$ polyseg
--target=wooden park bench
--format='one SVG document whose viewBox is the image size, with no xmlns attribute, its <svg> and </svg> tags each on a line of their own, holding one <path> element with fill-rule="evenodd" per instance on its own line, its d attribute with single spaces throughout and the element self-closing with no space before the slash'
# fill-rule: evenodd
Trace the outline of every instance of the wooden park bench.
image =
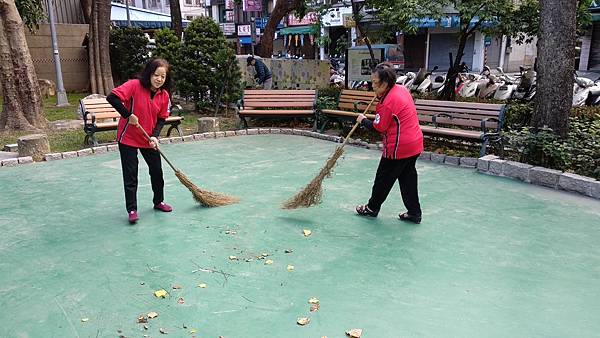
<svg viewBox="0 0 600 338">
<path fill-rule="evenodd" d="M 492 104 L 468 102 L 463 102 L 428 100 L 416 100 L 415 103 L 420 124 L 424 135 L 435 137 L 449 138 L 481 143 L 480 152 L 480 156 L 484 156 L 488 145 L 494 144 L 498 144 L 501 154 L 503 147 L 503 139 L 501 133 L 504 120 L 506 104 Z"/>
<path fill-rule="evenodd" d="M 463 102 L 428 100 L 417 99 L 415 103 L 420 125 L 425 136 L 463 140 L 481 143 L 480 156 L 484 156 L 488 145 L 498 144 L 501 152 L 503 147 L 503 139 L 501 134 L 506 104 L 494 104 Z M 354 122 L 356 116 L 364 110 L 375 93 L 364 91 L 343 90 L 340 96 L 337 110 L 322 110 L 320 114 L 323 121 L 320 129 L 322 133 L 328 123 L 334 121 L 342 123 L 346 121 Z M 374 119 L 375 115 L 367 114 L 367 118 Z M 375 112 L 375 104 L 368 110 Z"/>
<path fill-rule="evenodd" d="M 323 132 L 330 122 L 342 125 L 347 121 L 354 121 L 359 113 L 363 112 L 373 98 L 374 92 L 367 91 L 349 90 L 343 89 L 338 99 L 338 109 L 322 109 L 319 113 L 319 118 L 322 122 L 321 123 L 320 132 Z M 375 112 L 376 100 L 369 109 L 369 112 Z M 375 116 L 374 114 L 366 114 L 367 118 L 373 120 Z"/>
<path fill-rule="evenodd" d="M 98 145 L 97 139 L 94 133 L 105 131 L 117 130 L 118 122 L 121 116 L 108 102 L 105 98 L 91 98 L 80 100 L 81 111 L 83 112 L 83 127 L 86 135 L 84 140 L 84 144 L 96 146 Z M 167 132 L 167 138 L 173 129 L 177 130 L 179 136 L 184 136 L 180 126 L 183 119 L 181 115 L 181 110 L 179 110 L 178 116 L 170 116 L 166 119 L 165 124 L 170 126 Z"/>
<path fill-rule="evenodd" d="M 316 130 L 316 120 L 315 112 L 317 95 L 315 90 L 245 90 L 243 98 L 238 104 L 238 115 L 242 123 L 244 128 L 248 128 L 247 118 L 268 118 L 272 119 L 277 118 L 294 118 L 292 119 L 302 118 L 314 120 L 313 130 Z"/>
</svg>

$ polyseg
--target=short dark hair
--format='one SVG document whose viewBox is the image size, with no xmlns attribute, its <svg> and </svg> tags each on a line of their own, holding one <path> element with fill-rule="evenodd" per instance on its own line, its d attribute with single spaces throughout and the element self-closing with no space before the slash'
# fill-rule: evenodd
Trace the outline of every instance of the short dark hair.
<svg viewBox="0 0 600 338">
<path fill-rule="evenodd" d="M 392 88 L 396 83 L 397 74 L 392 64 L 388 62 L 384 62 L 379 64 L 372 70 L 372 74 L 377 74 L 379 79 L 383 83 L 387 83 L 388 88 Z"/>
<path fill-rule="evenodd" d="M 166 68 L 166 78 L 164 83 L 161 87 L 169 92 L 171 87 L 170 65 L 167 61 L 163 59 L 158 58 L 156 59 L 152 59 L 147 62 L 144 68 L 138 77 L 143 87 L 151 91 L 151 78 L 157 68 L 162 67 Z"/>
<path fill-rule="evenodd" d="M 248 55 L 247 62 L 248 65 L 255 59 L 254 56 L 250 55 L 249 57 Z"/>
</svg>

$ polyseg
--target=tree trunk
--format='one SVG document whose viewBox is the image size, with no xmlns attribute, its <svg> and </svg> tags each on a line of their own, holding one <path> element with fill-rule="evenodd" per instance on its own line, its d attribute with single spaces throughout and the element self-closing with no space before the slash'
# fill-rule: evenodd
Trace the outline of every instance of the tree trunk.
<svg viewBox="0 0 600 338">
<path fill-rule="evenodd" d="M 2 89 L 3 107 L 0 117 L 0 129 L 21 130 L 33 130 L 45 128 L 47 123 L 44 115 L 38 81 L 25 37 L 24 25 L 13 0 L 0 0 L 0 81 Z"/>
<path fill-rule="evenodd" d="M 456 91 L 455 91 L 457 79 L 459 72 L 461 71 L 460 66 L 464 52 L 465 47 L 468 36 L 466 31 L 462 30 L 459 37 L 459 44 L 458 48 L 457 53 L 452 63 L 451 59 L 451 65 L 446 77 L 446 81 L 440 97 L 444 100 L 453 101 L 457 100 L 456 99 Z"/>
<path fill-rule="evenodd" d="M 276 2 L 276 4 L 271 13 L 263 34 L 261 41 L 261 56 L 265 58 L 269 58 L 272 56 L 273 48 L 273 42 L 275 30 L 278 24 L 284 16 L 288 14 L 292 11 L 299 7 L 303 0 L 281 0 Z"/>
<path fill-rule="evenodd" d="M 171 17 L 171 27 L 175 32 L 175 33 L 179 40 L 181 40 L 182 36 L 183 29 L 182 26 L 182 19 L 179 0 L 169 0 L 170 5 Z"/>
<path fill-rule="evenodd" d="M 91 89 L 93 94 L 97 94 L 108 95 L 114 86 L 112 76 L 110 63 L 109 46 L 110 13 L 111 9 L 110 0 L 93 0 L 89 38 L 89 62 Z"/>
<path fill-rule="evenodd" d="M 90 24 L 91 22 L 91 16 L 92 0 L 80 0 L 80 2 L 82 9 L 85 22 L 85 23 Z"/>
<path fill-rule="evenodd" d="M 540 30 L 538 44 L 538 61 L 536 105 L 536 109 L 533 115 L 532 122 L 534 128 L 550 127 L 558 136 L 565 137 L 568 131 L 568 120 L 573 98 L 574 68 L 575 46 L 576 18 L 577 5 L 575 1 L 551 0 L 540 1 Z"/>
<path fill-rule="evenodd" d="M 352 16 L 356 27 L 359 32 L 360 37 L 364 40 L 366 44 L 370 54 L 371 62 L 370 68 L 373 69 L 376 65 L 375 57 L 369 38 L 367 37 L 360 24 L 361 19 L 359 15 L 361 10 L 364 6 L 364 2 L 357 3 L 357 2 L 351 0 L 352 10 Z"/>
</svg>

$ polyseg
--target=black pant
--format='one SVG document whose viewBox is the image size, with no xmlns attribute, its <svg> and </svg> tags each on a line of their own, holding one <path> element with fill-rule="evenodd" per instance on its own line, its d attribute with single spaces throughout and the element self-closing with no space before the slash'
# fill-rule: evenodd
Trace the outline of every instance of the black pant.
<svg viewBox="0 0 600 338">
<path fill-rule="evenodd" d="M 408 158 L 395 160 L 391 159 L 381 158 L 376 174 L 371 196 L 369 200 L 368 207 L 377 214 L 386 199 L 396 180 L 399 182 L 402 199 L 409 215 L 420 217 L 421 211 L 418 194 L 418 181 L 417 172 L 415 166 L 418 155 Z"/>
<path fill-rule="evenodd" d="M 149 172 L 151 180 L 152 189 L 154 194 L 153 201 L 154 205 L 158 204 L 164 200 L 164 182 L 160 155 L 157 150 L 149 148 L 139 148 L 133 147 L 119 143 L 119 148 L 122 168 L 124 188 L 125 194 L 126 208 L 128 212 L 135 210 L 137 211 L 137 198 L 138 172 L 138 163 L 137 150 L 139 149 L 143 157 L 149 168 Z"/>
</svg>

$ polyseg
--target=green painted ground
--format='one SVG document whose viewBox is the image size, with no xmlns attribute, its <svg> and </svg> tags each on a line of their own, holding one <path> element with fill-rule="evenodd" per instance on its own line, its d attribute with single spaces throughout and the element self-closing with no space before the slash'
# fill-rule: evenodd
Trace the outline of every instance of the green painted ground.
<svg viewBox="0 0 600 338">
<path fill-rule="evenodd" d="M 259 135 L 164 146 L 166 155 L 201 187 L 242 197 L 241 204 L 213 209 L 200 209 L 170 171 L 165 171 L 167 201 L 176 208 L 172 214 L 155 213 L 151 207 L 151 191 L 145 167 L 140 170 L 140 222 L 133 227 L 126 223 L 118 153 L 0 170 L 0 337 L 125 337 L 160 336 L 159 328 L 167 329 L 170 337 L 191 337 L 194 328 L 198 337 L 344 337 L 345 329 L 364 328 L 363 338 L 412 337 L 593 337 L 600 332 L 600 203 L 594 200 L 476 173 L 471 170 L 418 162 L 424 222 L 418 227 L 395 220 L 398 212 L 404 211 L 396 187 L 376 220 L 354 216 L 354 206 L 367 200 L 380 153 L 350 147 L 332 178 L 326 179 L 324 204 L 299 211 L 282 211 L 278 205 L 305 185 L 324 163 L 336 144 L 302 137 Z M 149 320 L 147 332 L 137 321 L 138 315 L 155 310 L 160 316 Z M 312 314 L 307 300 L 312 297 L 320 299 L 320 309 Z M 152 292 L 163 288 L 171 293 L 166 299 L 155 298 Z M 296 325 L 297 317 L 311 317 L 311 323 L 303 327 Z M 268 252 L 272 266 L 255 257 Z M 311 229 L 311 237 L 303 237 L 302 229 Z M 288 263 L 296 267 L 292 273 L 286 269 Z"/>
</svg>

